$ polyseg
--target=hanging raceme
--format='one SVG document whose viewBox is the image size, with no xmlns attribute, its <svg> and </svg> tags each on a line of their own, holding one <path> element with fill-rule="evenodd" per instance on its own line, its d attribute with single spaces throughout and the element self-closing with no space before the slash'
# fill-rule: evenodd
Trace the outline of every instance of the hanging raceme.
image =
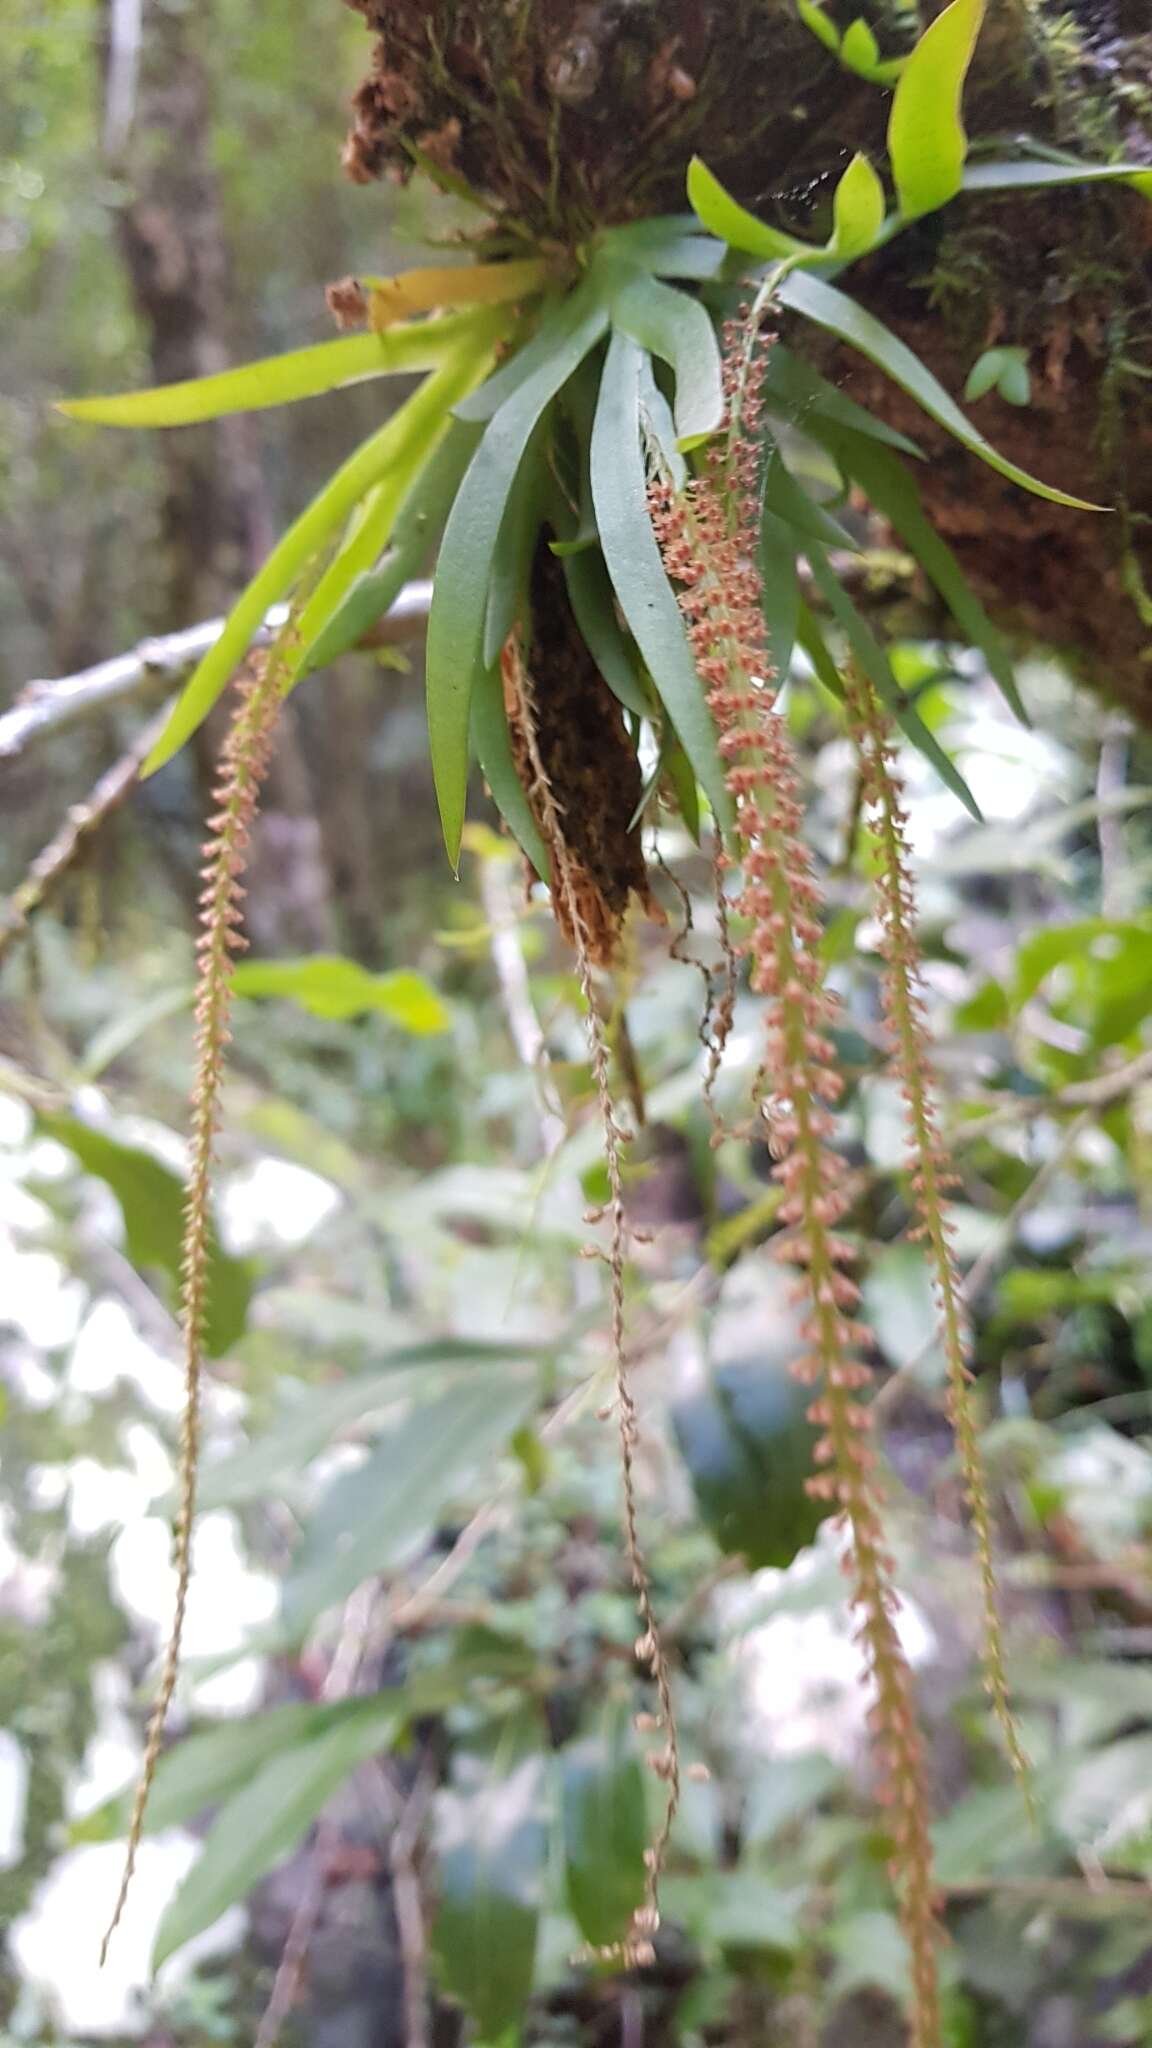
<svg viewBox="0 0 1152 2048">
<path fill-rule="evenodd" d="M 645 1894 L 621 1940 L 593 1952 L 597 1958 L 646 1967 L 656 1959 L 652 1939 L 660 1924 L 659 1885 L 681 1795 L 681 1768 L 678 1736 L 667 1656 L 652 1598 L 650 1577 L 639 1530 L 635 1462 L 640 1442 L 639 1416 L 630 1381 L 626 1347 L 624 1285 L 628 1236 L 621 1152 L 632 1135 L 619 1121 L 612 1095 L 608 1046 L 593 979 L 593 940 L 587 924 L 577 863 L 568 845 L 565 822 L 542 755 L 539 739 L 539 711 L 533 679 L 513 632 L 502 651 L 507 693 L 513 697 L 525 751 L 528 792 L 551 852 L 551 887 L 576 957 L 590 1058 L 602 1130 L 609 1189 L 610 1336 L 615 1374 L 615 1406 L 619 1440 L 626 1555 L 643 1631 L 634 1646 L 638 1663 L 652 1671 L 659 1712 L 636 1717 L 642 1732 L 660 1732 L 664 1747 L 648 1756 L 650 1766 L 667 1788 L 663 1812 L 654 1838 L 645 1851 Z M 597 1222 L 602 1212 L 591 1211 L 587 1220 Z"/>
<path fill-rule="evenodd" d="M 924 1012 L 914 890 L 906 831 L 907 816 L 890 728 L 867 678 L 851 669 L 846 683 L 849 719 L 859 761 L 863 799 L 871 815 L 877 850 L 876 887 L 885 963 L 883 1000 L 891 1060 L 902 1089 L 918 1221 L 912 1235 L 925 1244 L 933 1276 L 948 1373 L 950 1411 L 978 1555 L 984 1606 L 983 1655 L 986 1683 L 1013 1767 L 1031 1811 L 1030 1769 L 1009 1700 L 992 1550 L 991 1510 L 974 1414 L 967 1354 L 966 1320 L 947 1207 L 949 1191 L 956 1183 L 943 1148 L 937 1116 L 931 1054 Z"/>
<path fill-rule="evenodd" d="M 894 1879 L 912 1963 L 912 2048 L 934 2048 L 938 2041 L 937 1928 L 925 1767 L 909 1669 L 894 1621 L 896 1595 L 881 1526 L 881 1492 L 869 1437 L 870 1414 L 858 1397 L 872 1376 L 858 1355 L 869 1334 L 857 1317 L 860 1292 L 850 1272 L 853 1250 L 837 1229 L 850 1207 L 832 1110 L 842 1090 L 829 1034 L 836 1002 L 824 985 L 820 891 L 803 837 L 797 768 L 775 698 L 755 555 L 760 489 L 756 370 L 764 345 L 743 326 L 731 328 L 727 355 L 730 426 L 727 443 L 711 454 L 701 475 L 678 490 L 659 470 L 650 487 L 653 524 L 683 612 L 695 661 L 717 729 L 743 879 L 734 907 L 746 928 L 751 987 L 768 999 L 762 1114 L 781 1189 L 779 1255 L 800 1268 L 804 1351 L 792 1370 L 817 1389 L 808 1417 L 822 1431 L 810 1490 L 840 1513 L 847 1538 L 846 1562 L 860 1643 L 875 1692 L 873 1719 L 892 1819 Z"/>
<path fill-rule="evenodd" d="M 211 1179 L 225 1058 L 230 1036 L 231 983 L 234 958 L 247 944 L 242 931 L 242 906 L 250 837 L 269 760 L 282 693 L 279 648 L 251 656 L 237 684 L 238 701 L 224 745 L 204 856 L 197 951 L 196 1052 L 182 1265 L 181 1319 L 185 1389 L 179 1462 L 179 1498 L 174 1541 L 176 1587 L 173 1614 L 132 1808 L 121 1882 L 101 1949 L 102 1962 L 123 1911 L 135 1867 L 148 1801 L 177 1680 L 190 1577 L 199 1451 L 200 1398 L 204 1358 L 211 1234 Z"/>
</svg>

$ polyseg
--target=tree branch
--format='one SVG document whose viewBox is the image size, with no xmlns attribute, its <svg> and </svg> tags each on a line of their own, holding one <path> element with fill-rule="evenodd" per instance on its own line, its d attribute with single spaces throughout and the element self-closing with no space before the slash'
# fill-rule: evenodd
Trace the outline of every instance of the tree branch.
<svg viewBox="0 0 1152 2048">
<path fill-rule="evenodd" d="M 126 701 L 179 683 L 219 638 L 226 622 L 221 616 L 175 633 L 142 641 L 135 649 L 68 677 L 30 682 L 12 708 L 0 715 L 0 760 L 13 758 L 38 739 Z M 431 583 L 423 580 L 406 585 L 393 606 L 359 645 L 366 648 L 407 643 L 422 637 L 431 599 Z M 265 644 L 286 622 L 288 606 L 272 607 L 254 644 Z"/>
</svg>

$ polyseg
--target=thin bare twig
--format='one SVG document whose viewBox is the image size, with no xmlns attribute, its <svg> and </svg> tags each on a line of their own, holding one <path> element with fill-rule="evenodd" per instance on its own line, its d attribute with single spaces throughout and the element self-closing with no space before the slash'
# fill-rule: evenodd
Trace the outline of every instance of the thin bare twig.
<svg viewBox="0 0 1152 2048">
<path fill-rule="evenodd" d="M 29 682 L 13 707 L 0 716 L 0 760 L 15 757 L 34 741 L 154 689 L 179 683 L 221 636 L 226 622 L 221 616 L 172 634 L 143 640 L 132 650 L 67 677 Z M 431 602 L 431 583 L 422 579 L 406 585 L 387 614 L 360 643 L 364 648 L 407 643 L 422 636 Z M 252 644 L 259 647 L 272 640 L 288 620 L 288 605 L 273 606 Z"/>
</svg>

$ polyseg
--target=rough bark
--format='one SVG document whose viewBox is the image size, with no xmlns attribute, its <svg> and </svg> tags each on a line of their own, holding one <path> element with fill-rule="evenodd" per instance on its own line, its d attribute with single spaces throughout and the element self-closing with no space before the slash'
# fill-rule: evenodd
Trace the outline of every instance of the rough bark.
<svg viewBox="0 0 1152 2048">
<path fill-rule="evenodd" d="M 577 244 L 596 224 L 683 207 L 685 163 L 695 150 L 742 196 L 782 226 L 810 235 L 823 228 L 831 189 L 851 150 L 863 146 L 881 161 L 888 96 L 841 67 L 799 20 L 790 0 L 441 0 L 350 0 L 378 35 L 371 73 L 359 93 L 344 162 L 352 177 L 407 176 L 422 158 L 464 177 L 503 213 L 543 238 Z M 913 434 L 929 457 L 920 474 L 928 509 L 985 598 L 1026 641 L 1054 646 L 1094 686 L 1152 724 L 1152 207 L 1127 187 L 960 201 L 851 273 L 848 286 L 895 329 L 958 397 L 974 358 L 993 341 L 1027 348 L 1034 396 L 1023 410 L 989 396 L 974 411 L 981 428 L 1020 464 L 1054 484 L 1115 509 L 1107 516 L 1072 513 L 1026 496 L 966 455 L 858 357 L 834 356 L 832 372 L 866 404 Z M 1146 0 L 1000 0 L 990 8 L 966 100 L 971 133 L 1009 145 L 1024 134 L 1095 161 L 1117 156 L 1152 164 L 1152 25 Z M 841 28 L 863 12 L 886 54 L 899 54 L 915 33 L 914 15 L 896 0 L 829 0 Z"/>
</svg>

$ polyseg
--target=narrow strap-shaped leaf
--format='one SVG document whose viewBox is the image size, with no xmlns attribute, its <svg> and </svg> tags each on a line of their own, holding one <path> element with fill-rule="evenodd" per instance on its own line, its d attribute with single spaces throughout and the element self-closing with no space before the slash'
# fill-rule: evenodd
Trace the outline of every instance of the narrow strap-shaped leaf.
<svg viewBox="0 0 1152 2048">
<path fill-rule="evenodd" d="M 901 211 L 909 219 L 942 207 L 960 190 L 967 151 L 967 139 L 960 111 L 963 87 L 985 11 L 985 0 L 953 0 L 924 32 L 905 64 L 894 94 L 888 129 L 888 148 Z"/>
<path fill-rule="evenodd" d="M 285 685 L 297 679 L 304 666 L 303 651 L 308 650 L 331 621 L 357 577 L 376 561 L 389 540 L 401 507 L 416 476 L 436 451 L 440 435 L 446 430 L 448 412 L 458 398 L 479 380 L 491 359 L 495 337 L 491 332 L 483 342 L 455 350 L 409 399 L 394 419 L 404 418 L 404 430 L 398 432 L 394 463 L 375 489 L 364 516 L 324 572 L 302 611 L 298 630 L 301 653 L 290 668 Z"/>
<path fill-rule="evenodd" d="M 592 438 L 591 467 L 594 502 L 605 562 L 623 614 L 641 651 L 661 700 L 666 704 L 694 770 L 721 822 L 728 823 L 730 805 L 716 746 L 715 732 L 677 602 L 665 573 L 649 517 L 645 461 L 640 439 L 640 370 L 643 351 L 618 331 L 611 340 L 603 373 Z"/>
<path fill-rule="evenodd" d="M 474 263 L 414 269 L 388 277 L 362 277 L 360 281 L 370 288 L 370 323 L 378 333 L 413 314 L 445 307 L 506 304 L 540 293 L 549 280 L 549 267 L 543 259 L 531 258 L 498 263 Z"/>
<path fill-rule="evenodd" d="M 771 513 L 801 534 L 833 547 L 860 553 L 859 545 L 850 533 L 835 520 L 796 482 L 775 445 L 769 441 L 761 479 L 762 505 Z"/>
<path fill-rule="evenodd" d="M 656 379 L 651 356 L 646 351 L 641 354 L 639 370 L 639 400 L 642 446 L 649 451 L 654 448 L 662 467 L 677 491 L 684 489 L 688 479 L 687 463 L 680 449 L 672 410 Z"/>
<path fill-rule="evenodd" d="M 437 564 L 427 638 L 426 679 L 429 737 L 433 770 L 446 847 L 454 867 L 458 858 L 466 801 L 471 688 L 482 663 L 489 587 L 500 525 L 530 439 L 544 411 L 607 326 L 607 305 L 591 299 L 563 336 L 489 422 L 462 483 L 448 519 Z"/>
<path fill-rule="evenodd" d="M 705 438 L 717 430 L 724 416 L 723 371 L 719 348 L 711 320 L 699 301 L 651 276 L 636 276 L 624 284 L 613 300 L 613 323 L 643 348 L 671 365 L 676 383 L 674 414 L 677 434 L 682 443 Z"/>
<path fill-rule="evenodd" d="M 573 291 L 547 308 L 532 336 L 473 393 L 455 407 L 457 417 L 475 422 L 489 421 L 511 399 L 562 355 L 572 368 L 588 354 L 607 329 L 609 318 L 608 298 L 601 277 L 590 273 Z"/>
<path fill-rule="evenodd" d="M 499 661 L 479 671 L 473 687 L 471 713 L 473 742 L 479 763 L 497 809 L 542 880 L 548 882 L 551 866 L 513 759 Z"/>
<path fill-rule="evenodd" d="M 692 213 L 623 224 L 606 232 L 601 245 L 606 255 L 640 265 L 656 275 L 681 277 L 687 280 L 706 281 L 719 277 L 730 261 L 727 241 L 701 233 L 699 221 Z"/>
<path fill-rule="evenodd" d="M 973 453 L 1006 478 L 1042 498 L 1083 511 L 1104 511 L 1108 508 L 1085 501 L 1038 480 L 1001 455 L 971 423 L 923 362 L 878 319 L 827 281 L 796 271 L 780 281 L 777 295 L 784 305 L 808 318 L 863 353 L 914 398 L 925 411 Z"/>
<path fill-rule="evenodd" d="M 812 575 L 831 613 L 844 634 L 854 658 L 908 738 L 977 821 L 982 823 L 982 814 L 963 776 L 914 708 L 908 704 L 894 676 L 886 654 L 867 623 L 837 579 L 822 548 L 814 542 L 806 550 Z"/>
<path fill-rule="evenodd" d="M 1068 162 L 1027 161 L 984 161 L 965 167 L 961 188 L 966 192 L 1012 192 L 1021 190 L 1105 182 L 1123 182 L 1152 198 L 1152 168 L 1133 163 L 1105 164 L 1079 164 Z"/>
<path fill-rule="evenodd" d="M 120 395 L 63 401 L 57 408 L 73 418 L 122 427 L 166 427 L 200 422 L 233 413 L 271 408 L 381 375 L 408 374 L 436 367 L 474 327 L 476 316 L 470 313 L 393 328 L 387 335 L 371 334 L 348 336 L 202 378 Z"/>
<path fill-rule="evenodd" d="M 301 675 L 324 666 L 355 646 L 388 611 L 405 584 L 420 571 L 447 516 L 450 506 L 476 447 L 480 428 L 458 420 L 451 420 L 433 452 L 412 483 L 394 525 L 389 551 L 376 568 L 358 574 L 337 610 L 306 651 L 300 666 Z"/>
<path fill-rule="evenodd" d="M 598 546 L 562 558 L 569 599 L 578 628 L 605 681 L 621 703 L 639 717 L 649 718 L 653 708 L 644 690 L 615 612 L 611 581 Z"/>
<path fill-rule="evenodd" d="M 522 615 L 533 558 L 543 520 L 548 478 L 544 461 L 544 446 L 549 416 L 547 410 L 534 430 L 502 518 L 493 557 L 482 652 L 482 667 L 489 668 L 498 661 L 503 645 Z"/>
<path fill-rule="evenodd" d="M 420 434 L 427 431 L 420 404 L 424 387 L 348 458 L 282 538 L 235 604 L 219 639 L 201 661 L 181 695 L 161 737 L 144 764 L 144 774 L 152 774 L 178 751 L 212 708 L 251 645 L 269 608 L 285 595 L 321 547 L 375 485 L 410 460 Z M 474 315 L 466 331 L 471 351 L 482 335 L 490 343 L 499 314 Z"/>
<path fill-rule="evenodd" d="M 782 683 L 788 676 L 799 620 L 800 592 L 794 529 L 762 508 L 760 521 L 759 554 L 763 598 L 762 602 L 771 666 L 778 681 Z"/>
<path fill-rule="evenodd" d="M 979 649 L 1009 705 L 1023 724 L 1030 723 L 1016 683 L 1012 660 L 1006 644 L 968 582 L 957 559 L 924 514 L 916 481 L 894 454 L 850 430 L 822 425 L 817 431 L 824 444 L 904 540 L 930 581 L 935 585 L 967 638 Z"/>
<path fill-rule="evenodd" d="M 776 341 L 767 355 L 759 388 L 767 409 L 804 431 L 809 419 L 827 420 L 848 427 L 915 458 L 922 454 L 916 443 L 850 399 L 782 343 Z"/>
<path fill-rule="evenodd" d="M 732 247 L 770 261 L 813 255 L 812 246 L 765 223 L 732 196 L 698 156 L 690 161 L 687 177 L 688 196 L 698 217 L 705 227 Z"/>
</svg>

